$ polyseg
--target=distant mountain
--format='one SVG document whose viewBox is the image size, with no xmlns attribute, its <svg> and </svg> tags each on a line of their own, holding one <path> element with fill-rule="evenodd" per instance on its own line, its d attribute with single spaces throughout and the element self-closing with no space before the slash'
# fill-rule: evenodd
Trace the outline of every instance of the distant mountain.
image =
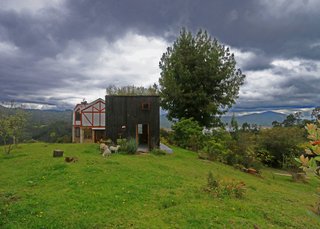
<svg viewBox="0 0 320 229">
<path fill-rule="evenodd" d="M 173 123 L 167 119 L 166 114 L 164 113 L 161 114 L 160 112 L 160 128 L 171 129 L 171 127 Z"/>
<path fill-rule="evenodd" d="M 71 137 L 72 115 L 72 111 L 39 110 L 31 109 L 25 109 L 26 116 L 27 120 L 25 129 L 22 133 L 22 138 L 19 140 L 26 141 L 31 141 L 35 140 L 49 142 L 71 142 Z M 19 109 L 13 108 L 7 108 L 0 105 L 0 114 L 9 115 L 14 114 Z M 0 145 L 2 142 L 0 139 Z"/>
<path fill-rule="evenodd" d="M 72 111 L 70 110 L 65 111 L 45 110 L 25 110 L 29 115 L 29 125 L 36 126 L 47 126 L 54 123 L 61 121 L 65 123 L 71 127 L 72 123 Z M 283 122 L 287 115 L 270 111 L 266 111 L 268 112 L 257 113 L 246 115 L 240 116 L 236 116 L 236 119 L 239 125 L 239 126 L 246 122 L 250 124 L 256 124 L 259 126 L 272 126 L 273 121 Z M 160 128 L 171 128 L 173 123 L 167 119 L 165 112 L 161 111 L 160 114 Z M 0 113 L 8 113 L 6 114 L 14 113 L 14 109 L 6 108 L 0 105 Z M 230 123 L 232 116 L 222 116 L 222 123 Z"/>
<path fill-rule="evenodd" d="M 272 126 L 272 122 L 274 121 L 283 122 L 287 116 L 287 115 L 280 113 L 269 111 L 265 111 L 267 112 L 248 114 L 250 115 L 236 116 L 237 123 L 238 121 L 239 126 L 246 122 L 250 124 L 256 124 L 259 126 L 265 126 L 267 127 Z M 171 127 L 173 123 L 167 119 L 166 115 L 167 114 L 164 113 L 160 114 L 160 127 L 163 128 L 171 128 Z M 221 119 L 223 123 L 228 123 L 229 125 L 232 117 L 232 116 L 223 116 Z"/>
<path fill-rule="evenodd" d="M 236 119 L 239 125 L 241 125 L 246 122 L 250 124 L 256 124 L 259 126 L 272 126 L 272 122 L 274 121 L 283 122 L 287 116 L 287 115 L 280 113 L 269 111 L 265 111 L 267 112 L 248 114 L 250 115 L 236 116 Z M 225 116 L 221 118 L 224 123 L 230 123 L 232 116 Z"/>
</svg>

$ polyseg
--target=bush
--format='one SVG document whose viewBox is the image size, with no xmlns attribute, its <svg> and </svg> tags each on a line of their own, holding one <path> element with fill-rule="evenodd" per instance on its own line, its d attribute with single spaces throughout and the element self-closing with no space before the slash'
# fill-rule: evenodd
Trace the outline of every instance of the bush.
<svg viewBox="0 0 320 229">
<path fill-rule="evenodd" d="M 124 139 L 117 139 L 117 145 L 120 145 L 119 151 L 124 152 L 128 151 L 127 150 L 127 139 L 123 138 Z"/>
<path fill-rule="evenodd" d="M 172 130 L 168 130 L 163 128 L 160 128 L 160 142 L 166 145 L 170 145 L 175 143 L 174 142 L 173 138 L 174 132 Z"/>
<path fill-rule="evenodd" d="M 268 150 L 261 148 L 263 149 L 258 149 L 260 148 L 256 149 L 256 156 L 262 164 L 269 165 L 272 161 L 274 159 L 274 155 L 273 157 Z"/>
<path fill-rule="evenodd" d="M 154 150 L 153 148 L 151 152 L 150 150 L 150 153 L 158 156 L 165 155 L 167 154 L 166 151 L 156 148 L 154 148 Z"/>
<path fill-rule="evenodd" d="M 135 154 L 137 150 L 138 146 L 137 147 L 136 140 L 132 138 L 131 138 L 128 140 L 124 138 L 122 139 L 117 139 L 117 144 L 120 145 L 119 151 L 127 154 Z"/>
<path fill-rule="evenodd" d="M 131 138 L 131 139 L 128 140 L 126 144 L 126 153 L 131 154 L 135 154 L 137 150 L 138 146 L 137 148 L 136 140 Z"/>
<path fill-rule="evenodd" d="M 180 147 L 197 151 L 203 147 L 203 144 L 204 136 L 202 133 L 202 127 L 195 121 L 191 118 L 187 119 L 183 118 L 178 122 L 176 123 L 172 126 L 173 132 L 174 130 L 173 137 L 174 143 Z"/>
<path fill-rule="evenodd" d="M 304 130 L 298 127 L 273 127 L 275 128 L 262 130 L 259 135 L 258 144 L 259 149 L 263 149 L 269 152 L 272 157 L 268 165 L 274 167 L 288 167 L 288 162 L 285 158 L 293 158 L 301 154 L 303 149 L 300 145 L 305 141 L 304 134 Z"/>
<path fill-rule="evenodd" d="M 206 157 L 208 160 L 215 161 L 225 162 L 224 158 L 229 152 L 230 151 L 226 148 L 226 144 L 222 142 L 218 142 L 218 141 L 212 138 L 204 143 L 204 148 L 199 152 L 199 156 L 202 155 L 202 157 Z"/>
</svg>

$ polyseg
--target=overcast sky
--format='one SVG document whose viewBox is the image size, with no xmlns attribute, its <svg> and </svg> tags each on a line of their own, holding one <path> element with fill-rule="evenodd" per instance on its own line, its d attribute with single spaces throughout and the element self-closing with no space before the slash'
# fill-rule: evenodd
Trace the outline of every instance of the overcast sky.
<svg viewBox="0 0 320 229">
<path fill-rule="evenodd" d="M 57 108 L 72 108 L 84 98 L 89 101 L 105 96 L 105 88 L 111 84 L 122 86 L 130 84 L 148 86 L 158 81 L 160 71 L 158 65 L 161 56 L 177 37 L 182 26 L 194 32 L 201 28 L 205 29 L 222 43 L 230 47 L 235 54 L 238 65 L 246 76 L 246 80 L 240 91 L 238 101 L 232 110 L 244 112 L 268 110 L 282 111 L 304 109 L 320 105 L 320 0 L 200 0 L 196 1 L 192 0 L 0 0 L 0 101 L 12 101 L 52 105 Z"/>
</svg>

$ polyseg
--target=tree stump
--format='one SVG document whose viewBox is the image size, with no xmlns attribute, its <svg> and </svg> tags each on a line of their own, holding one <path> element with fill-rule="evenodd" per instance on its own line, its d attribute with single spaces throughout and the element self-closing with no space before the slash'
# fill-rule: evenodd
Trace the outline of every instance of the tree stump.
<svg viewBox="0 0 320 229">
<path fill-rule="evenodd" d="M 53 153 L 53 157 L 62 157 L 64 152 L 65 151 L 59 150 L 54 150 Z"/>
</svg>

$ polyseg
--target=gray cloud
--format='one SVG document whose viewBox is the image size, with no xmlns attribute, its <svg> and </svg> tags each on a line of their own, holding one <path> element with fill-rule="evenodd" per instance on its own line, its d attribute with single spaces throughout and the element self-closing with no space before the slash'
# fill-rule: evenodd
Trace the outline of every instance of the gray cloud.
<svg viewBox="0 0 320 229">
<path fill-rule="evenodd" d="M 244 0 L 240 1 L 226 0 L 204 0 L 200 1 L 184 0 L 138 0 L 134 1 L 126 0 L 113 1 L 97 0 L 57 0 L 47 6 L 36 0 L 31 5 L 17 0 L 12 3 L 8 0 L 1 3 L 0 16 L 0 100 L 15 100 L 55 104 L 61 107 L 67 107 L 79 98 L 98 96 L 95 91 L 100 90 L 103 96 L 103 89 L 109 84 L 148 84 L 156 81 L 159 76 L 158 62 L 167 45 L 173 42 L 183 25 L 195 32 L 202 27 L 234 51 L 240 67 L 248 76 L 245 84 L 241 90 L 236 109 L 252 109 L 268 107 L 315 105 L 320 102 L 316 86 L 319 79 L 320 43 L 320 32 L 318 24 L 320 15 L 317 11 L 320 5 L 316 0 L 295 1 L 277 0 Z M 280 62 L 287 66 L 273 65 Z M 85 94 L 79 90 L 86 90 Z"/>
</svg>

